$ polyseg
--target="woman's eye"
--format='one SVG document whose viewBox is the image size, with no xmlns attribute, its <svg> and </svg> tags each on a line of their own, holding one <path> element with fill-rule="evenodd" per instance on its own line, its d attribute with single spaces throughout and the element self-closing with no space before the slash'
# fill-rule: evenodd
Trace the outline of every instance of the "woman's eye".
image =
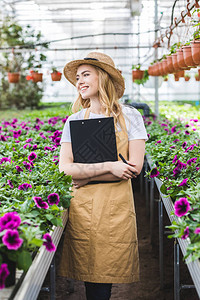
<svg viewBox="0 0 200 300">
<path fill-rule="evenodd" d="M 84 76 L 89 76 L 89 73 L 85 73 Z"/>
</svg>

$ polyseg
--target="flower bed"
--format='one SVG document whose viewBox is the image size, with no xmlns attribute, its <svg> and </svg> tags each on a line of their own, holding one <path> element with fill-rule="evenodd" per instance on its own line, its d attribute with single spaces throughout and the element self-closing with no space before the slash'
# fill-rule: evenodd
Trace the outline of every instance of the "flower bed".
<svg viewBox="0 0 200 300">
<path fill-rule="evenodd" d="M 52 117 L 43 121 L 39 119 L 22 121 L 15 119 L 9 122 L 4 120 L 0 125 L 0 187 L 1 187 L 0 200 L 0 289 L 4 288 L 6 279 L 9 274 L 8 266 L 4 261 L 4 257 L 16 263 L 17 268 L 27 271 L 32 262 L 32 253 L 38 250 L 41 245 L 44 245 L 49 252 L 54 251 L 55 247 L 53 242 L 49 233 L 53 226 L 62 226 L 62 217 L 63 208 L 69 207 L 71 197 L 70 193 L 71 185 L 71 176 L 66 176 L 58 171 L 58 161 L 60 138 L 63 126 L 67 118 Z"/>
<path fill-rule="evenodd" d="M 146 146 L 147 153 L 150 154 L 151 158 L 156 165 L 148 174 L 151 178 L 158 177 L 163 183 L 161 187 L 161 192 L 171 197 L 171 198 L 174 203 L 174 210 L 172 213 L 178 217 L 178 222 L 174 221 L 169 228 L 176 232 L 169 237 L 179 237 L 183 239 L 189 238 L 190 241 L 185 258 L 191 254 L 191 259 L 194 260 L 200 258 L 200 181 L 200 161 L 199 142 L 200 122 L 195 118 L 194 118 L 185 123 L 179 119 L 177 120 L 169 121 L 169 119 L 165 119 L 154 121 L 147 119 L 145 121 L 146 126 L 149 133 L 149 140 Z"/>
</svg>

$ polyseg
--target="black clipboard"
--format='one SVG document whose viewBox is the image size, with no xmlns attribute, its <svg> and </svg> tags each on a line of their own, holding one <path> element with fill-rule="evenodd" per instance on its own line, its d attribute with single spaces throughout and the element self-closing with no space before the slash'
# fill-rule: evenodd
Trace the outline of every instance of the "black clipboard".
<svg viewBox="0 0 200 300">
<path fill-rule="evenodd" d="M 117 151 L 115 130 L 113 117 L 106 117 L 104 118 L 87 119 L 79 120 L 73 120 L 69 122 L 70 126 L 70 130 L 74 162 L 79 163 L 97 163 L 109 161 L 118 161 Z"/>
</svg>

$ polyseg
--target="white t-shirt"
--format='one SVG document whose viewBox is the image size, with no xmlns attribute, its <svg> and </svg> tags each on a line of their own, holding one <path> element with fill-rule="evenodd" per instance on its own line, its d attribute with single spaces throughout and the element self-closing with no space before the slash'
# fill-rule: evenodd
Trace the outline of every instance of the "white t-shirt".
<svg viewBox="0 0 200 300">
<path fill-rule="evenodd" d="M 128 134 L 128 140 L 142 139 L 146 140 L 148 139 L 146 130 L 144 124 L 143 119 L 139 111 L 133 107 L 122 105 L 122 111 L 124 115 L 125 119 L 126 126 Z M 60 143 L 67 142 L 71 142 L 70 129 L 69 125 L 69 121 L 74 120 L 80 120 L 84 119 L 85 111 L 86 113 L 86 108 L 79 111 L 69 116 L 64 126 L 64 127 Z M 95 114 L 91 112 L 90 111 L 89 117 L 90 119 L 106 117 L 102 114 Z M 117 128 L 120 132 L 121 129 L 118 123 Z"/>
</svg>

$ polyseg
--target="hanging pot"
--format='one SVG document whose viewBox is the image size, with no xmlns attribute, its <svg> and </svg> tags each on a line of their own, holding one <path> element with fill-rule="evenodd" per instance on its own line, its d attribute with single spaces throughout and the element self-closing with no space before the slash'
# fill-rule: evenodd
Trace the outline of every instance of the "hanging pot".
<svg viewBox="0 0 200 300">
<path fill-rule="evenodd" d="M 43 73 L 32 72 L 33 81 L 36 82 L 42 82 L 43 80 Z"/>
<path fill-rule="evenodd" d="M 2 263 L 8 264 L 7 265 L 8 269 L 10 273 L 6 279 L 5 282 L 5 287 L 9 287 L 15 285 L 16 279 L 16 262 L 14 262 L 8 259 L 8 258 L 5 253 L 0 253 L 0 254 L 2 257 Z"/>
<path fill-rule="evenodd" d="M 9 71 L 8 76 L 8 81 L 11 83 L 18 83 L 20 78 L 20 73 L 19 72 L 11 73 Z"/>
<path fill-rule="evenodd" d="M 195 80 L 198 81 L 200 81 L 200 76 L 195 76 Z"/>
<path fill-rule="evenodd" d="M 174 66 L 173 68 L 172 56 L 167 56 L 166 60 L 167 58 L 167 64 L 169 72 L 170 73 L 174 73 L 175 71 Z"/>
<path fill-rule="evenodd" d="M 58 72 L 52 72 L 51 75 L 52 81 L 60 81 L 61 79 L 62 73 Z"/>
<path fill-rule="evenodd" d="M 139 78 L 139 80 L 143 79 L 144 73 L 144 71 L 140 70 L 132 70 L 132 80 L 134 83 L 134 80 L 138 80 Z"/>
<path fill-rule="evenodd" d="M 178 77 L 184 77 L 185 76 L 185 72 L 186 71 L 182 70 L 175 73 Z"/>
<path fill-rule="evenodd" d="M 180 69 L 180 68 L 177 61 L 177 53 L 174 53 L 170 56 L 172 56 L 172 59 L 173 67 L 175 71 L 179 71 Z"/>
<path fill-rule="evenodd" d="M 190 67 L 189 69 L 185 62 L 183 55 L 183 51 L 182 49 L 178 49 L 177 52 L 177 60 L 178 66 L 181 67 L 179 68 L 183 70 L 184 69 L 188 69 L 189 71 Z"/>
<path fill-rule="evenodd" d="M 196 40 L 192 42 L 191 43 L 191 50 L 193 61 L 196 63 L 194 64 L 200 65 L 200 41 Z"/>
<path fill-rule="evenodd" d="M 190 77 L 184 77 L 185 81 L 189 81 L 190 79 Z"/>
<path fill-rule="evenodd" d="M 164 75 L 170 74 L 168 73 L 170 72 L 168 68 L 167 59 L 164 59 L 163 62 L 162 67 L 163 65 Z"/>
<path fill-rule="evenodd" d="M 198 65 L 196 64 L 195 63 L 192 57 L 191 47 L 189 44 L 188 46 L 184 46 L 182 47 L 183 49 L 183 56 L 185 63 L 188 67 L 195 67 Z"/>
</svg>

